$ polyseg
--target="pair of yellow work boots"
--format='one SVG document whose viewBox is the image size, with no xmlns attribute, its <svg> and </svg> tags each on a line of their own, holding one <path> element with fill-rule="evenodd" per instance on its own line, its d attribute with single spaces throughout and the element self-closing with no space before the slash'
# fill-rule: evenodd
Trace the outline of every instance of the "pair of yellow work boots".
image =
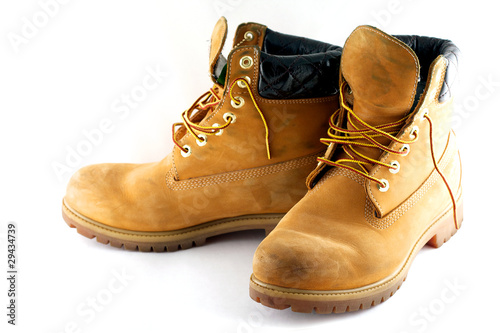
<svg viewBox="0 0 500 333">
<path fill-rule="evenodd" d="M 416 36 L 392 36 L 370 26 L 359 26 L 348 38 L 343 48 L 314 40 L 279 33 L 257 23 L 243 23 L 236 30 L 232 49 L 226 59 L 221 53 L 227 34 L 227 19 L 221 18 L 213 30 L 209 59 L 213 87 L 182 114 L 182 122 L 173 125 L 174 150 L 159 163 L 137 164 L 101 164 L 82 168 L 70 180 L 63 203 L 63 218 L 81 234 L 105 244 L 143 251 L 173 251 L 203 244 L 207 237 L 240 230 L 265 229 L 267 235 L 255 253 L 250 284 L 250 297 L 264 305 L 280 309 L 291 307 L 293 311 L 326 313 L 350 311 L 368 308 L 389 298 L 400 287 L 416 254 L 426 243 L 438 248 L 455 233 L 462 221 L 461 163 L 454 132 L 450 128 L 454 82 L 457 74 L 458 48 L 449 40 Z"/>
</svg>

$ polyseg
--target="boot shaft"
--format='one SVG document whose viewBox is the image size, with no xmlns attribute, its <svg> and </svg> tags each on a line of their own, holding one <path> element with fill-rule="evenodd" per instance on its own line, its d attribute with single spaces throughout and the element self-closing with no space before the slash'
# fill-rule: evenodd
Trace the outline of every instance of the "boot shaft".
<svg viewBox="0 0 500 333">
<path fill-rule="evenodd" d="M 413 193 L 417 192 L 427 180 L 433 177 L 438 177 L 435 170 L 434 159 L 443 172 L 445 178 L 457 198 L 461 190 L 461 167 L 455 135 L 451 129 L 450 125 L 453 108 L 453 97 L 449 97 L 439 101 L 441 89 L 443 85 L 448 62 L 444 56 L 440 56 L 431 64 L 425 90 L 421 97 L 418 105 L 401 130 L 398 138 L 405 140 L 412 140 L 416 137 L 417 141 L 407 146 L 397 143 L 391 145 L 392 149 L 407 150 L 405 155 L 397 156 L 386 154 L 381 155 L 380 161 L 392 164 L 398 165 L 398 173 L 378 165 L 371 170 L 370 175 L 374 177 L 387 180 L 390 188 L 382 192 L 377 185 L 372 182 L 366 182 L 366 188 L 368 196 L 376 208 L 377 216 L 383 217 L 407 201 Z M 451 202 L 445 184 L 439 179 L 442 198 L 441 202 Z M 440 211 L 443 207 L 428 207 L 432 210 Z M 455 167 L 450 167 L 451 163 Z"/>
<path fill-rule="evenodd" d="M 377 147 L 355 146 L 347 148 L 331 143 L 324 160 L 346 159 L 353 150 L 360 153 L 358 159 L 372 158 L 378 162 L 365 165 L 367 177 L 365 184 L 367 196 L 376 209 L 376 215 L 381 218 L 402 204 L 431 176 L 435 169 L 434 162 L 443 163 L 448 159 L 454 160 L 459 156 L 454 134 L 451 129 L 451 119 L 453 108 L 452 90 L 457 73 L 458 48 L 451 41 L 434 38 L 415 36 L 391 36 L 375 28 L 364 26 L 357 28 L 348 39 L 344 48 L 341 69 L 341 99 L 346 103 L 338 120 L 338 125 L 349 130 L 364 128 L 363 122 L 390 131 L 380 126 L 396 122 L 396 127 L 392 127 L 393 139 L 386 135 L 374 135 L 372 139 L 394 153 L 381 150 Z M 320 163 L 307 179 L 308 188 L 312 188 L 329 167 L 327 163 Z M 451 174 L 445 175 L 453 185 L 453 190 L 458 191 L 461 167 L 450 168 Z M 349 163 L 352 168 L 364 172 L 360 164 Z M 361 138 L 355 141 L 372 144 L 368 139 Z M 383 180 L 387 187 L 382 186 L 373 180 Z M 352 109 L 354 115 L 348 115 L 345 107 Z M 448 192 L 443 185 L 443 194 Z"/>
<path fill-rule="evenodd" d="M 173 154 L 178 180 L 269 165 L 313 154 L 320 154 L 325 147 L 318 140 L 327 130 L 329 117 L 338 107 L 338 72 L 341 51 L 340 47 L 300 37 L 287 35 L 275 32 L 265 26 L 255 23 L 247 23 L 239 26 L 235 34 L 232 50 L 226 59 L 220 55 L 227 26 L 219 21 L 214 32 L 211 45 L 210 66 L 211 74 L 219 93 L 220 103 L 210 112 L 199 121 L 199 126 L 208 127 L 224 124 L 231 118 L 231 123 L 215 135 L 208 136 L 202 147 L 198 145 L 198 140 L 186 131 L 177 133 L 180 146 L 190 147 L 190 153 L 187 157 L 181 149 L 175 148 Z"/>
</svg>

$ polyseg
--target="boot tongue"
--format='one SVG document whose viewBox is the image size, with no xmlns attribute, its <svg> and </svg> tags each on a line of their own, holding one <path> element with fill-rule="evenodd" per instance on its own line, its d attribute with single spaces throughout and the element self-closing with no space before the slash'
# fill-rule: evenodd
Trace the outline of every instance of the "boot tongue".
<svg viewBox="0 0 500 333">
<path fill-rule="evenodd" d="M 414 52 L 407 45 L 395 38 L 375 28 L 368 26 L 359 26 L 349 37 L 343 50 L 341 65 L 342 74 L 352 91 L 354 102 L 354 111 L 356 115 L 372 126 L 398 121 L 410 111 L 415 97 L 420 68 L 418 59 Z"/>
<path fill-rule="evenodd" d="M 352 91 L 352 96 L 344 91 L 345 100 L 352 104 L 354 113 L 365 122 L 372 126 L 380 125 L 398 121 L 411 111 L 415 97 L 420 68 L 418 59 L 414 52 L 404 43 L 389 35 L 375 28 L 368 26 L 360 26 L 354 30 L 346 42 L 343 51 L 341 62 L 342 75 Z M 359 147 L 358 151 L 367 156 L 375 159 L 379 158 L 381 151 L 377 148 Z M 385 145 L 389 144 L 389 139 L 378 136 L 377 141 Z M 358 128 L 363 128 L 360 123 L 354 121 Z M 352 130 L 353 126 L 348 123 L 348 128 Z"/>
<path fill-rule="evenodd" d="M 212 33 L 211 41 L 210 45 L 209 62 L 209 72 L 213 82 L 218 84 L 224 85 L 225 74 L 225 70 L 227 62 L 226 58 L 221 54 L 222 50 L 224 46 L 227 35 L 228 28 L 227 21 L 225 17 L 221 17 L 217 22 Z"/>
</svg>

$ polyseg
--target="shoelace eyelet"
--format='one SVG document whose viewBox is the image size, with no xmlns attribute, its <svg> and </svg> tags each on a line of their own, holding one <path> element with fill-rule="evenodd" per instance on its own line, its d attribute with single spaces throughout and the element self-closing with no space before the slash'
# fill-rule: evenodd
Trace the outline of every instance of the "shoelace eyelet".
<svg viewBox="0 0 500 333">
<path fill-rule="evenodd" d="M 380 179 L 380 181 L 381 181 L 383 185 L 379 184 L 377 184 L 378 190 L 382 192 L 384 192 L 388 191 L 389 187 L 389 182 L 385 179 Z"/>
<path fill-rule="evenodd" d="M 409 154 L 410 150 L 410 146 L 407 144 L 403 144 L 399 151 L 402 152 L 407 152 L 404 154 L 401 155 L 403 156 L 407 156 Z"/>
<path fill-rule="evenodd" d="M 231 119 L 231 123 L 235 123 L 236 119 L 236 117 L 234 113 L 230 112 L 226 112 L 225 114 L 224 112 L 223 119 L 227 122 L 229 121 L 229 117 Z"/>
<path fill-rule="evenodd" d="M 418 138 L 419 127 L 418 126 L 414 126 L 411 131 L 409 135 L 410 139 L 413 140 L 419 139 Z"/>
<path fill-rule="evenodd" d="M 187 151 L 181 150 L 181 156 L 186 157 L 190 156 L 191 154 L 191 147 L 188 145 L 184 145 L 183 148 Z"/>
<path fill-rule="evenodd" d="M 204 134 L 198 134 L 198 138 L 202 139 L 200 140 L 196 140 L 196 142 L 198 145 L 199 146 L 205 146 L 207 143 L 207 136 Z"/>
<path fill-rule="evenodd" d="M 388 170 L 393 174 L 397 174 L 398 173 L 400 169 L 400 165 L 398 161 L 392 161 L 391 160 L 390 165 L 393 167 Z"/>
<path fill-rule="evenodd" d="M 245 103 L 243 97 L 239 96 L 235 96 L 234 99 L 238 100 L 239 103 L 237 105 L 231 98 L 231 106 L 236 109 L 241 108 Z"/>
<path fill-rule="evenodd" d="M 243 69 L 247 69 L 251 67 L 252 67 L 253 63 L 253 59 L 249 56 L 243 56 L 240 60 L 240 65 Z"/>
<path fill-rule="evenodd" d="M 213 124 L 212 129 L 205 126 L 201 126 L 199 119 L 208 114 L 215 111 L 220 104 L 221 98 L 217 95 L 221 86 L 214 84 L 213 88 L 203 94 L 193 103 L 191 107 L 182 113 L 182 123 L 176 123 L 172 124 L 172 139 L 174 143 L 182 152 L 183 158 L 191 155 L 191 147 L 187 146 L 181 146 L 176 135 L 179 127 L 190 133 L 196 139 L 199 146 L 204 146 L 206 143 L 206 137 L 199 134 L 208 135 L 222 135 L 224 129 L 236 120 L 234 113 L 228 112 L 223 115 L 225 122 L 222 126 L 218 124 Z M 254 97 L 254 93 L 246 80 L 251 81 L 248 76 L 236 78 L 236 84 L 240 81 L 247 91 L 255 108 L 256 112 L 258 112 L 263 122 L 266 134 L 265 139 L 267 158 L 271 159 L 269 128 L 268 124 L 263 114 Z M 235 80 L 230 84 L 229 97 L 233 108 L 240 108 L 245 104 L 245 100 L 240 96 L 234 97 L 233 92 Z M 240 59 L 242 65 L 246 66 L 253 65 L 253 61 L 251 57 L 247 56 Z M 196 117 L 192 117 L 196 114 Z M 202 132 L 198 134 L 196 132 Z"/>
<path fill-rule="evenodd" d="M 245 83 L 241 81 L 237 81 L 237 85 L 241 88 L 246 88 L 246 87 Z M 244 76 L 243 78 L 248 84 L 249 85 L 251 84 L 251 80 L 248 76 Z"/>
<path fill-rule="evenodd" d="M 223 129 L 218 130 L 215 134 L 217 136 L 218 136 L 222 135 L 223 131 Z M 218 127 L 221 126 L 217 123 L 215 123 L 211 126 L 214 127 Z"/>
<path fill-rule="evenodd" d="M 254 36 L 254 35 L 251 31 L 247 31 L 244 35 L 244 37 L 246 41 L 250 41 L 253 40 Z"/>
<path fill-rule="evenodd" d="M 426 116 L 428 116 L 429 112 L 428 108 L 425 108 L 422 113 L 421 118 L 422 121 L 425 120 Z"/>
</svg>

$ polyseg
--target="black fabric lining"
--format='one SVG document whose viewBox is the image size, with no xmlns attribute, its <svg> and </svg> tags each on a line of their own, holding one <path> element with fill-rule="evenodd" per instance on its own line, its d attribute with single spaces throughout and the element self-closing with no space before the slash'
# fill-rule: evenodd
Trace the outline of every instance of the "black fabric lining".
<svg viewBox="0 0 500 333">
<path fill-rule="evenodd" d="M 342 48 L 337 46 L 306 38 L 279 33 L 268 28 L 264 38 L 260 58 L 260 72 L 258 85 L 259 93 L 262 97 L 272 99 L 292 99 L 326 97 L 338 93 L 339 66 Z"/>
<path fill-rule="evenodd" d="M 439 101 L 443 102 L 450 98 L 454 89 L 454 84 L 457 80 L 458 76 L 458 63 L 461 53 L 457 46 L 449 40 L 430 37 L 411 35 L 395 35 L 394 37 L 400 40 L 413 49 L 419 60 L 421 66 L 419 87 L 417 89 L 421 93 L 425 87 L 430 66 L 435 59 L 440 55 L 446 58 L 448 62 L 445 78 L 439 97 Z"/>
</svg>

